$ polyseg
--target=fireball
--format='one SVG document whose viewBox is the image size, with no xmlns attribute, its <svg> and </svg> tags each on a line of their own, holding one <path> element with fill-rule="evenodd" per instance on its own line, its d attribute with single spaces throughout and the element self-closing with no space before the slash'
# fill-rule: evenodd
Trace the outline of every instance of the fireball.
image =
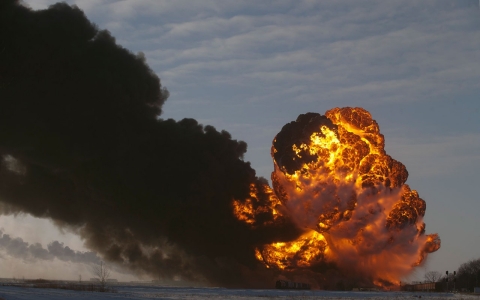
<svg viewBox="0 0 480 300">
<path fill-rule="evenodd" d="M 280 241 L 257 247 L 255 257 L 268 267 L 284 271 L 314 268 L 318 263 L 333 262 L 343 272 L 369 278 L 373 282 L 396 282 L 424 261 L 428 253 L 434 252 L 440 248 L 440 240 L 437 234 L 425 235 L 425 224 L 423 220 L 426 209 L 426 202 L 405 183 L 409 175 L 404 165 L 387 154 L 384 149 L 385 142 L 378 125 L 369 112 L 361 108 L 333 108 L 322 115 L 315 113 L 302 114 L 296 120 L 285 125 L 274 139 L 271 150 L 274 166 L 272 176 L 273 192 L 267 184 L 261 187 L 252 184 L 250 198 L 243 202 L 234 201 L 234 213 L 237 218 L 252 226 L 256 226 L 259 214 L 271 214 L 272 223 L 280 216 L 289 219 L 304 232 L 294 241 Z M 267 204 L 257 205 L 259 189 L 268 196 Z"/>
</svg>

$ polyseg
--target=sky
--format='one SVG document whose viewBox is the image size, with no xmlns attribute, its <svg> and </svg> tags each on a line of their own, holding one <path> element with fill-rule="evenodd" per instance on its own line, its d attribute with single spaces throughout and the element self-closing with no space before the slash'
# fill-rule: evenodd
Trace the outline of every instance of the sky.
<svg viewBox="0 0 480 300">
<path fill-rule="evenodd" d="M 480 14 L 478 1 L 314 1 L 309 0 L 241 1 L 126 0 L 122 1 L 68 0 L 68 4 L 77 5 L 99 28 L 109 30 L 119 44 L 135 53 L 143 52 L 147 62 L 170 93 L 161 117 L 179 120 L 187 117 L 229 132 L 236 139 L 248 143 L 246 158 L 259 175 L 269 179 L 273 167 L 270 150 L 272 140 L 285 124 L 296 119 L 299 114 L 309 112 L 323 113 L 333 107 L 362 107 L 370 111 L 385 137 L 387 153 L 404 164 L 409 172 L 408 184 L 428 203 L 425 218 L 427 233 L 438 233 L 442 240 L 442 249 L 430 255 L 426 264 L 416 270 L 408 280 L 422 280 L 426 271 L 453 271 L 463 262 L 480 257 L 480 226 L 478 220 L 480 205 L 478 194 L 480 158 Z M 54 240 L 76 251 L 88 251 L 74 234 L 58 229 L 51 222 L 26 215 L 0 216 L 0 228 L 7 234 L 30 244 L 41 243 L 44 248 Z M 0 251 L 0 277 L 47 277 L 57 274 L 73 279 L 91 276 L 83 264 L 56 259 L 54 265 L 41 260 L 16 258 L 3 247 Z M 44 9 L 57 1 L 43 0 L 25 0 L 32 9 Z M 116 273 L 116 277 L 127 280 L 135 278 L 129 275 Z"/>
</svg>

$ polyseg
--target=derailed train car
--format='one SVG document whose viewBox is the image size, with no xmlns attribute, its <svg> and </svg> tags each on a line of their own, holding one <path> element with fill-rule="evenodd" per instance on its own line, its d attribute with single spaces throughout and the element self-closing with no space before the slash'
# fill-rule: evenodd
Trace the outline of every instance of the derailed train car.
<svg viewBox="0 0 480 300">
<path fill-rule="evenodd" d="M 276 288 L 279 289 L 290 289 L 307 290 L 311 289 L 311 285 L 306 283 L 301 283 L 290 281 L 283 280 L 280 280 L 276 281 Z"/>
</svg>

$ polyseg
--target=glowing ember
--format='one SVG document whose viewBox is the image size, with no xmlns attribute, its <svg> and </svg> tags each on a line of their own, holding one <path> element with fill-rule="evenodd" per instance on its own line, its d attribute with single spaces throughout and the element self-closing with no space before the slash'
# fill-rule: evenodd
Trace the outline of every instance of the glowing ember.
<svg viewBox="0 0 480 300">
<path fill-rule="evenodd" d="M 404 165 L 387 155 L 384 149 L 384 139 L 378 125 L 364 108 L 334 108 L 326 112 L 325 116 L 315 113 L 302 114 L 295 121 L 285 125 L 274 139 L 271 153 L 274 161 L 272 180 L 275 196 L 268 186 L 251 185 L 251 198 L 244 202 L 234 201 L 234 212 L 238 219 L 255 226 L 261 214 L 270 214 L 269 222 L 274 222 L 277 215 L 289 218 L 305 232 L 294 241 L 279 241 L 256 249 L 256 257 L 268 267 L 287 271 L 313 267 L 321 263 L 334 262 L 340 270 L 359 276 L 370 278 L 372 282 L 396 282 L 424 260 L 426 254 L 440 249 L 440 240 L 437 234 L 426 235 L 423 220 L 427 204 L 405 183 L 409 175 Z M 260 205 L 258 193 L 267 195 L 269 200 Z"/>
</svg>

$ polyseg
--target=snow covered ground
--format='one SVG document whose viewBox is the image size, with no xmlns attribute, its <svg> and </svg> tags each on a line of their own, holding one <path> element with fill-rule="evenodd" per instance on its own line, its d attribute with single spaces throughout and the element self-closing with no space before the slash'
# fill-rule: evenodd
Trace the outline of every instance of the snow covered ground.
<svg viewBox="0 0 480 300">
<path fill-rule="evenodd" d="M 443 293 L 418 293 L 396 292 L 348 292 L 314 291 L 264 290 L 231 289 L 215 288 L 175 288 L 169 287 L 124 285 L 125 286 L 116 286 L 117 293 L 84 292 L 52 289 L 43 289 L 27 288 L 7 286 L 0 286 L 0 298 L 7 300 L 59 300 L 70 299 L 77 300 L 81 299 L 104 300 L 108 300 L 121 299 L 125 300 L 142 299 L 256 299 L 260 300 L 273 299 L 382 299 L 440 299 L 444 300 L 451 299 L 475 299 L 480 300 L 480 296 Z"/>
</svg>

